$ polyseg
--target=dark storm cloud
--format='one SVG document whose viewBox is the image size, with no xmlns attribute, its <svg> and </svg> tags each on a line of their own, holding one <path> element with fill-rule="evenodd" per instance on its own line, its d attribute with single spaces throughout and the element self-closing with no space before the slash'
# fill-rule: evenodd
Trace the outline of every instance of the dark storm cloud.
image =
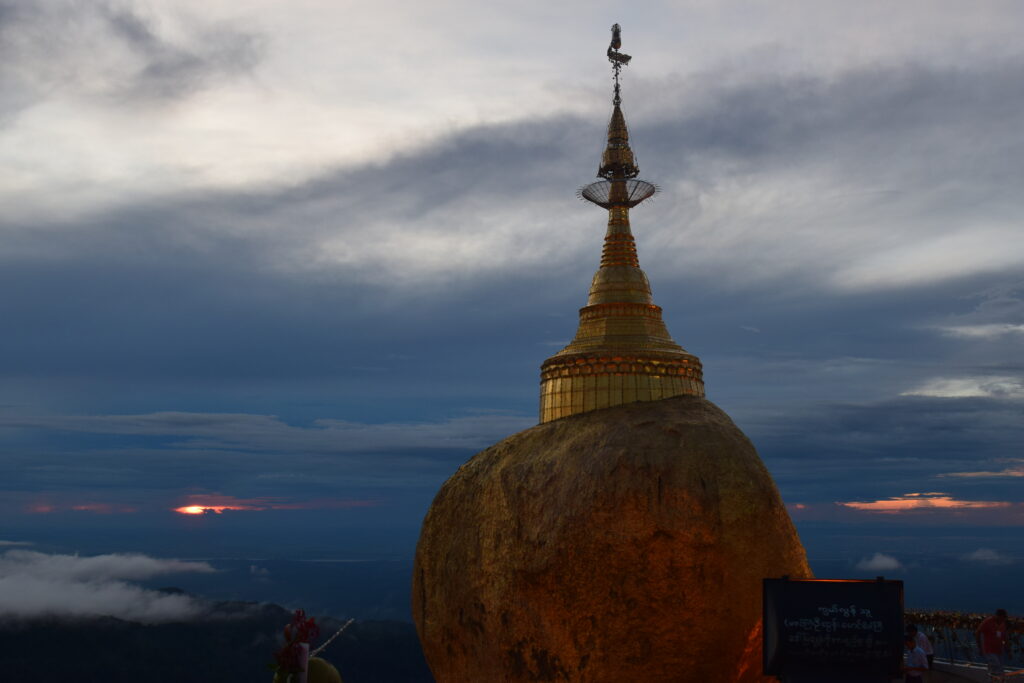
<svg viewBox="0 0 1024 683">
<path fill-rule="evenodd" d="M 296 427 L 269 416 L 167 415 L 138 415 L 4 419 L 4 427 L 35 430 L 41 437 L 32 449 L 4 459 L 2 472 L 9 503 L 25 507 L 33 498 L 31 491 L 49 490 L 45 505 L 88 510 L 88 505 L 149 503 L 168 507 L 181 490 L 199 490 L 241 496 L 281 496 L 299 501 L 328 496 L 394 495 L 399 490 L 433 489 L 475 451 L 534 422 L 532 417 L 487 416 L 416 425 L 385 424 L 371 425 L 319 420 L 309 427 Z M 957 499 L 1023 502 L 1017 475 L 1000 473 L 1008 464 L 1024 462 L 1024 402 L 989 399 L 934 399 L 910 397 L 864 405 L 788 405 L 778 413 L 739 421 L 759 449 L 787 501 L 809 503 L 885 499 L 913 492 L 942 491 Z M 66 452 L 53 450 L 54 432 L 103 434 L 86 441 L 69 440 Z"/>
<path fill-rule="evenodd" d="M 535 170 L 556 165 L 558 154 L 541 154 L 574 133 L 568 121 L 548 125 L 475 132 L 381 166 L 342 171 L 297 187 L 181 198 L 149 206 L 130 207 L 65 225 L 8 225 L 0 276 L 4 288 L 23 294 L 0 302 L 3 312 L 19 322 L 0 343 L 9 354 L 6 372 L 17 374 L 138 378 L 143 376 L 204 377 L 345 378 L 373 391 L 400 372 L 412 385 L 434 369 L 424 361 L 485 356 L 487 344 L 511 345 L 505 331 L 496 328 L 547 296 L 564 296 L 558 286 L 545 286 L 554 277 L 529 264 L 521 268 L 517 258 L 528 250 L 545 251 L 529 231 L 544 216 L 535 208 L 515 220 L 525 223 L 516 249 L 483 257 L 497 261 L 492 273 L 470 268 L 456 252 L 455 241 L 488 245 L 487 214 L 477 202 L 526 192 L 527 180 L 505 177 L 504 167 L 517 165 Z M 320 241 L 337 240 L 355 253 L 341 263 L 323 259 Z M 452 263 L 425 276 L 416 261 L 431 247 Z M 382 267 L 380 260 L 407 251 L 408 266 Z M 434 394 L 460 390 L 459 380 L 429 386 Z M 465 349 L 467 314 L 473 315 L 472 345 L 480 349 Z M 426 241 L 423 250 L 399 244 L 407 237 Z M 545 263 L 565 258 L 557 252 L 538 257 Z M 577 202 L 566 192 L 564 204 L 577 210 Z M 540 341 L 528 336 L 521 349 Z M 459 173 L 470 187 L 459 188 Z"/>
<path fill-rule="evenodd" d="M 5 506 L 9 511 L 42 514 L 71 511 L 100 514 L 151 512 L 182 506 L 184 492 L 205 493 L 208 504 L 212 496 L 273 497 L 275 510 L 305 505 L 330 508 L 342 501 L 384 499 L 390 502 L 403 491 L 433 489 L 476 450 L 530 425 L 533 419 L 496 414 L 470 416 L 439 423 L 401 424 L 362 424 L 332 420 L 316 420 L 308 426 L 292 426 L 271 415 L 157 414 L 4 419 L 0 431 L 16 429 L 36 435 L 21 448 L 0 460 Z"/>
<path fill-rule="evenodd" d="M 31 3 L 6 0 L 0 3 L 0 102 L 0 117 L 10 116 L 33 103 L 66 93 L 108 98 L 120 106 L 138 102 L 166 101 L 183 97 L 226 77 L 247 73 L 261 60 L 265 41 L 255 33 L 226 25 L 213 25 L 184 19 L 187 38 L 173 39 L 167 36 L 139 5 L 129 2 L 79 2 Z"/>
<path fill-rule="evenodd" d="M 906 397 L 863 404 L 845 404 L 789 406 L 787 412 L 747 419 L 744 425 L 788 500 L 809 502 L 881 499 L 913 492 L 940 491 L 954 494 L 956 498 L 1024 502 L 1024 492 L 1014 477 L 949 477 L 951 473 L 1005 468 L 1007 462 L 1019 461 L 1024 455 L 1024 401 L 987 398 L 940 398 Z"/>
<path fill-rule="evenodd" d="M 717 170 L 701 166 L 706 157 L 742 162 L 744 171 L 769 162 L 807 160 L 841 151 L 845 153 L 829 160 L 836 168 L 860 173 L 870 169 L 885 179 L 898 178 L 903 167 L 915 168 L 914 177 L 903 179 L 912 183 L 958 173 L 960 163 L 980 164 L 971 169 L 974 182 L 1005 193 L 1022 170 L 1012 154 L 990 154 L 1002 143 L 1022 139 L 1013 124 L 1024 102 L 1024 64 L 1010 60 L 984 65 L 965 64 L 962 68 L 935 67 L 923 64 L 884 64 L 847 71 L 830 78 L 810 75 L 740 78 L 738 74 L 708 73 L 683 81 L 641 82 L 632 98 L 643 108 L 645 119 L 644 138 L 658 140 L 658 154 L 646 162 L 656 167 L 679 168 L 681 163 L 694 174 Z M 927 161 L 940 161 L 939 166 L 928 166 Z M 912 150 L 918 157 L 903 156 Z M 1009 171 L 1011 179 L 1000 175 Z"/>
<path fill-rule="evenodd" d="M 24 428 L 119 435 L 176 437 L 178 447 L 225 450 L 266 450 L 335 453 L 416 448 L 479 448 L 493 441 L 496 435 L 517 431 L 530 425 L 526 418 L 495 414 L 455 418 L 443 423 L 403 424 L 399 423 L 365 424 L 328 419 L 316 419 L 306 428 L 287 424 L 275 416 L 259 415 L 167 412 L 141 415 L 113 415 L 0 418 L 0 428 Z"/>
<path fill-rule="evenodd" d="M 131 7 L 109 4 L 97 4 L 96 11 L 105 18 L 112 37 L 128 46 L 138 60 L 138 69 L 129 82 L 124 84 L 123 90 L 127 95 L 158 99 L 177 98 L 204 87 L 211 79 L 250 71 L 260 60 L 264 44 L 258 36 L 229 27 L 219 26 L 201 26 L 195 28 L 195 36 L 188 45 L 176 45 L 157 34 L 153 26 Z"/>
</svg>

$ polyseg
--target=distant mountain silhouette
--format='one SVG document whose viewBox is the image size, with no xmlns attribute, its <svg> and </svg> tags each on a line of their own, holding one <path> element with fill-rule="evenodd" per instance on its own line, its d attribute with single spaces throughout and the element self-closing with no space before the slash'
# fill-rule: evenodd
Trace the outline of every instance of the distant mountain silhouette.
<svg viewBox="0 0 1024 683">
<path fill-rule="evenodd" d="M 267 666 L 273 659 L 282 628 L 291 620 L 291 612 L 277 605 L 242 602 L 210 602 L 209 615 L 192 621 L 157 624 L 143 624 L 110 617 L 75 618 L 49 617 L 0 620 L 0 682 L 17 683 L 249 683 L 270 682 L 273 676 Z M 321 654 L 340 670 L 345 683 L 433 683 L 412 623 L 368 621 L 354 623 Z M 314 648 L 337 630 L 343 623 L 329 618 L 321 621 L 321 636 Z"/>
</svg>

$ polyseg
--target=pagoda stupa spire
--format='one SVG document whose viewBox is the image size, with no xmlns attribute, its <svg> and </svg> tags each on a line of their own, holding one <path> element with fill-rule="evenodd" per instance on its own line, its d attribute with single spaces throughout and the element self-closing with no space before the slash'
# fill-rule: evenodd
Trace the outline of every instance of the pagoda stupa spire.
<svg viewBox="0 0 1024 683">
<path fill-rule="evenodd" d="M 620 52 L 621 36 L 619 24 L 614 24 L 607 56 L 613 67 L 614 83 L 613 111 L 608 126 L 607 143 L 597 175 L 602 179 L 578 190 L 578 196 L 607 210 L 609 218 L 599 268 L 593 278 L 586 306 L 580 310 L 580 324 L 572 342 L 542 364 L 540 418 L 541 423 L 583 412 L 638 401 L 656 400 L 681 395 L 704 396 L 701 362 L 673 341 L 661 318 L 662 309 L 654 304 L 647 276 L 639 267 L 639 260 L 630 225 L 629 210 L 657 193 L 656 185 L 637 179 L 639 168 L 629 142 L 629 133 L 621 106 L 620 71 L 632 58 Z"/>
</svg>

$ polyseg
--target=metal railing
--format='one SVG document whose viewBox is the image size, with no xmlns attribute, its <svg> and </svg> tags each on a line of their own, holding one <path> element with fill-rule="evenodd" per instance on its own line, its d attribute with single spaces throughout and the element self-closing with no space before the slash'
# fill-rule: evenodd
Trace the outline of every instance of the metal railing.
<svg viewBox="0 0 1024 683">
<path fill-rule="evenodd" d="M 987 663 L 977 645 L 974 633 L 976 628 L 987 615 L 978 615 L 961 613 L 912 611 L 908 610 L 905 616 L 907 622 L 915 624 L 931 641 L 936 661 L 945 661 L 954 666 L 969 666 L 977 670 L 987 670 Z M 1003 674 L 988 674 L 989 683 L 1024 683 L 1024 621 L 1011 619 L 1007 653 Z"/>
</svg>

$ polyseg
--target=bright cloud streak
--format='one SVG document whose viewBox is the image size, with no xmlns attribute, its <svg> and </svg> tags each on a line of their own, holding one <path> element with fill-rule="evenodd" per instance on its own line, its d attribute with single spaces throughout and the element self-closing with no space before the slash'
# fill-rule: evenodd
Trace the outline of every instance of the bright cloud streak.
<svg viewBox="0 0 1024 683">
<path fill-rule="evenodd" d="M 1024 465 L 1019 466 L 1010 467 L 997 471 L 976 471 L 954 472 L 940 474 L 939 477 L 948 478 L 1020 478 L 1024 477 Z"/>
<path fill-rule="evenodd" d="M 916 388 L 903 392 L 902 396 L 918 396 L 942 398 L 968 398 L 975 397 L 1024 399 L 1024 380 L 1016 377 L 1004 376 L 997 377 L 939 378 L 930 380 Z"/>
<path fill-rule="evenodd" d="M 1011 507 L 1012 503 L 1003 501 L 976 501 L 955 499 L 948 494 L 937 492 L 927 493 L 909 493 L 898 497 L 868 502 L 837 502 L 838 505 L 862 511 L 891 514 L 920 510 L 951 510 L 974 509 L 1007 508 Z"/>
<path fill-rule="evenodd" d="M 993 339 L 1009 335 L 1017 334 L 1024 335 L 1024 324 L 994 323 L 990 324 L 969 325 L 938 327 L 940 331 L 947 336 L 964 338 Z"/>
<path fill-rule="evenodd" d="M 834 283 L 843 289 L 858 290 L 877 288 L 881 289 L 941 281 L 953 275 L 964 275 L 1015 267 L 1019 262 L 1019 257 L 1004 246 L 1015 238 L 1020 228 L 1015 224 L 1008 223 L 1000 226 L 964 226 L 922 242 L 909 243 L 882 251 L 863 253 L 847 267 L 839 269 L 835 274 Z"/>
<path fill-rule="evenodd" d="M 115 580 L 142 580 L 165 574 L 180 573 L 211 573 L 215 571 L 208 563 L 156 558 L 136 553 L 120 553 L 91 556 L 49 554 L 26 550 L 10 550 L 0 557 L 0 575 L 7 576 L 19 573 L 30 573 L 36 577 L 89 582 Z"/>
</svg>

